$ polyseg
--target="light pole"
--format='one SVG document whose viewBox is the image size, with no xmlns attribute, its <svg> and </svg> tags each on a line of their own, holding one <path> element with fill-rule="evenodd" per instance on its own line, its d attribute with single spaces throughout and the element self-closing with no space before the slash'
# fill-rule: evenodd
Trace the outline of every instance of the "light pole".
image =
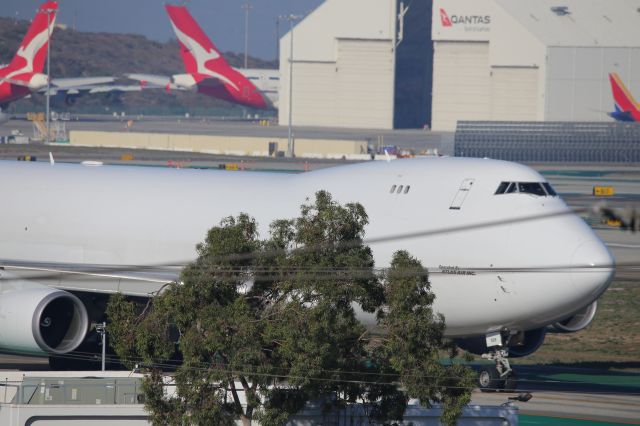
<svg viewBox="0 0 640 426">
<path fill-rule="evenodd" d="M 245 11 L 245 27 L 244 50 L 244 69 L 247 69 L 248 65 L 248 47 L 249 25 L 249 12 L 253 7 L 248 3 L 246 3 L 241 6 Z"/>
<path fill-rule="evenodd" d="M 280 22 L 282 21 L 286 21 L 289 17 L 285 15 L 281 15 L 277 17 L 275 21 L 276 25 L 276 61 L 280 61 Z"/>
<path fill-rule="evenodd" d="M 301 17 L 290 14 L 285 19 L 289 21 L 290 44 L 289 59 L 289 83 L 288 128 L 288 138 L 287 157 L 294 157 L 294 148 L 292 128 L 292 117 L 293 95 L 293 56 L 294 40 L 293 21 L 298 19 Z"/>
<path fill-rule="evenodd" d="M 280 57 L 280 24 L 281 16 L 277 17 L 275 21 L 276 25 L 276 61 L 279 61 Z"/>
<path fill-rule="evenodd" d="M 101 359 L 101 371 L 105 372 L 106 368 L 106 336 L 107 332 L 106 327 L 106 322 L 101 323 L 103 324 L 96 324 L 96 331 L 101 337 L 102 350 Z"/>
<path fill-rule="evenodd" d="M 51 14 L 56 10 L 52 9 L 46 9 L 47 17 L 47 78 L 46 106 L 46 133 L 47 131 L 45 142 L 48 144 L 50 141 L 50 76 L 50 55 L 51 33 Z"/>
</svg>

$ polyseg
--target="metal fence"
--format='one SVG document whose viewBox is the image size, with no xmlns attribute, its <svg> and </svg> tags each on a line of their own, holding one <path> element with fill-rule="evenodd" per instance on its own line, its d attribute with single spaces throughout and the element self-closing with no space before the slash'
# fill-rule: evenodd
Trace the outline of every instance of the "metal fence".
<svg viewBox="0 0 640 426">
<path fill-rule="evenodd" d="M 121 405 L 142 404 L 142 398 L 141 380 L 137 378 L 115 378 L 111 379 L 95 378 L 48 378 L 26 378 L 21 382 L 0 382 L 0 404 L 37 405 Z"/>
<path fill-rule="evenodd" d="M 587 162 L 640 163 L 640 123 L 609 122 L 603 123 L 559 122 L 498 122 L 460 121 L 456 126 L 454 156 L 465 157 L 489 158 L 522 162 Z"/>
</svg>

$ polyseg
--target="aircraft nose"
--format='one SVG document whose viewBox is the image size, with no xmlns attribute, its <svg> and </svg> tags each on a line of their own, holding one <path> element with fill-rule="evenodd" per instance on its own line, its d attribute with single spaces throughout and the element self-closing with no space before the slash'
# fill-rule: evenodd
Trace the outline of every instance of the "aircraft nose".
<svg viewBox="0 0 640 426">
<path fill-rule="evenodd" d="M 602 241 L 595 239 L 589 239 L 579 244 L 576 249 L 572 257 L 571 264 L 571 278 L 573 283 L 577 290 L 586 295 L 596 298 L 604 292 L 612 280 L 615 270 L 615 262 L 613 257 L 608 249 Z"/>
</svg>

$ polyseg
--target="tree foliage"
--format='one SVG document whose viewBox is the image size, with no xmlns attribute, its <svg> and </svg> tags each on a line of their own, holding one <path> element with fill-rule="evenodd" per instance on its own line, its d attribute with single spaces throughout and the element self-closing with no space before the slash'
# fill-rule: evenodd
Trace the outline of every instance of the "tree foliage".
<svg viewBox="0 0 640 426">
<path fill-rule="evenodd" d="M 433 296 L 424 267 L 407 252 L 397 252 L 386 275 L 376 273 L 371 249 L 362 243 L 368 218 L 360 204 L 338 205 L 327 192 L 319 191 L 313 203 L 303 204 L 299 218 L 272 222 L 269 239 L 259 240 L 256 222 L 246 214 L 227 218 L 209 231 L 204 242 L 197 247 L 199 257 L 182 271 L 180 282 L 172 284 L 142 308 L 122 296 L 113 297 L 108 307 L 112 340 L 117 354 L 127 363 L 142 363 L 149 370 L 144 382 L 145 402 L 155 424 L 227 425 L 240 418 L 246 425 L 256 418 L 264 425 L 280 425 L 312 399 L 321 399 L 334 408 L 357 402 L 366 402 L 372 418 L 381 422 L 401 418 L 409 398 L 418 398 L 425 406 L 433 402 L 443 403 L 445 423 L 452 424 L 471 394 L 471 372 L 464 366 L 440 363 L 440 349 L 449 347 L 443 338 L 444 319 L 431 311 Z M 356 309 L 377 313 L 379 334 L 374 334 L 357 319 Z M 166 386 L 164 372 L 171 370 L 172 386 Z"/>
</svg>

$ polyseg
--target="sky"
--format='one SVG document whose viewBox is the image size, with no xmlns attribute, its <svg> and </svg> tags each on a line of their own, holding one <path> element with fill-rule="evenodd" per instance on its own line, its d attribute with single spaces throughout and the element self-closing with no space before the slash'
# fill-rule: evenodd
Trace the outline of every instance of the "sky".
<svg viewBox="0 0 640 426">
<path fill-rule="evenodd" d="M 306 15 L 320 5 L 324 0 L 196 0 L 184 1 L 174 0 L 172 4 L 186 4 L 194 17 L 199 23 L 215 45 L 222 51 L 244 52 L 245 12 L 242 7 L 246 2 L 252 6 L 249 12 L 249 55 L 268 60 L 275 59 L 276 51 L 276 20 L 278 16 L 291 14 Z M 78 31 L 129 33 L 142 34 L 151 39 L 163 42 L 175 37 L 163 6 L 168 1 L 158 0 L 59 0 L 59 11 L 58 22 L 72 27 L 75 20 Z M 0 16 L 16 17 L 20 19 L 31 20 L 38 6 L 44 1 L 24 0 L 0 0 Z M 288 23 L 281 22 L 281 35 L 285 33 Z"/>
</svg>

